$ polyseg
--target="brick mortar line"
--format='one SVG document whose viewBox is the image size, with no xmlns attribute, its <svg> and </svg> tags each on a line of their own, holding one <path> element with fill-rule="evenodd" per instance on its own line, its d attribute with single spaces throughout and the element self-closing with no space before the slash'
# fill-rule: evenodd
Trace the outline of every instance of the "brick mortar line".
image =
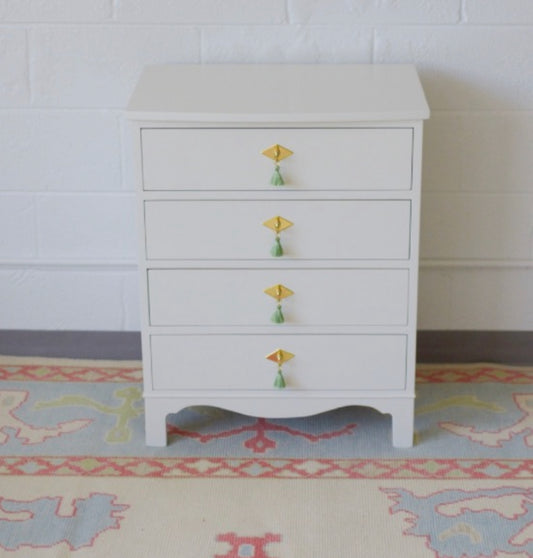
<svg viewBox="0 0 533 558">
<path fill-rule="evenodd" d="M 363 28 L 394 28 L 399 27 L 442 28 L 446 27 L 453 28 L 513 28 L 520 27 L 526 29 L 533 28 L 533 23 L 514 22 L 464 22 L 460 20 L 453 22 L 414 22 L 410 21 L 392 22 L 365 21 L 361 22 L 352 21 L 341 23 L 313 23 L 299 22 L 281 23 L 277 22 L 269 23 L 256 22 L 246 23 L 229 23 L 192 21 L 188 22 L 173 22 L 163 21 L 159 22 L 125 21 L 108 19 L 97 21 L 0 21 L 0 30 L 4 28 L 17 28 L 24 27 L 31 28 L 54 27 L 91 27 L 100 28 L 104 26 L 109 28 L 124 27 L 180 27 L 192 29 L 201 28 L 241 28 L 260 27 L 266 28 L 279 27 L 324 28 L 337 28 L 341 27 L 358 29 Z"/>
<path fill-rule="evenodd" d="M 73 113 L 86 112 L 95 113 L 93 112 L 109 113 L 120 116 L 123 112 L 124 118 L 127 111 L 126 105 L 114 106 L 93 107 L 79 106 L 48 106 L 44 105 L 38 106 L 32 105 L 24 106 L 8 106 L 0 107 L 0 113 L 22 113 L 43 112 L 47 113 L 56 112 Z M 428 122 L 430 122 L 432 117 L 439 115 L 471 115 L 475 116 L 486 115 L 494 116 L 495 114 L 506 115 L 521 115 L 519 116 L 529 115 L 533 116 L 533 108 L 512 110 L 508 109 L 498 109 L 475 109 L 471 110 L 463 109 L 431 109 L 431 114 Z M 386 64 L 385 62 L 381 63 L 376 64 Z M 205 60 L 204 63 L 209 64 Z"/>
</svg>

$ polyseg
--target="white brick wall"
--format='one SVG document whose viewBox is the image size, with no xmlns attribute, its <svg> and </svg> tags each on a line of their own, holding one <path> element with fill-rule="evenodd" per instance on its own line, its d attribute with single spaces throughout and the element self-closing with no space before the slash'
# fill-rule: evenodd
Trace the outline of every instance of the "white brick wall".
<svg viewBox="0 0 533 558">
<path fill-rule="evenodd" d="M 532 329 L 533 316 L 533 0 L 150 0 L 0 0 L 0 328 L 134 330 L 139 328 L 133 190 L 129 139 L 121 114 L 141 69 L 147 63 L 222 62 L 381 63 L 414 62 L 418 67 L 433 115 L 425 130 L 423 218 L 421 249 L 420 327 L 426 329 Z"/>
<path fill-rule="evenodd" d="M 0 189 L 12 192 L 35 191 L 45 190 L 91 192 L 104 190 L 109 191 L 120 189 L 121 179 L 120 117 L 118 111 L 49 109 L 45 110 L 28 108 L 15 110 L 0 110 L 0 152 L 1 156 Z"/>
<path fill-rule="evenodd" d="M 27 46 L 26 33 L 23 29 L 13 28 L 0 28 L 0 98 L 2 102 L 2 108 L 9 107 L 26 106 L 29 102 L 29 83 L 27 67 Z"/>
</svg>

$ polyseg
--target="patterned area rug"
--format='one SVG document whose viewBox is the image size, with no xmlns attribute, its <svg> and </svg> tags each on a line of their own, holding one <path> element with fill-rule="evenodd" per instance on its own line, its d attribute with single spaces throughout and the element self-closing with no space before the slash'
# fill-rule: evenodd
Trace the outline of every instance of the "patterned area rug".
<svg viewBox="0 0 533 558">
<path fill-rule="evenodd" d="M 168 417 L 169 447 L 148 449 L 144 444 L 140 362 L 77 361 L 0 357 L 0 556 L 28 558 L 114 557 L 290 558 L 294 557 L 417 558 L 520 558 L 533 557 L 533 368 L 500 367 L 488 364 L 423 366 L 417 367 L 416 444 L 412 449 L 391 448 L 391 418 L 372 409 L 349 407 L 303 419 L 275 420 L 248 417 L 213 408 L 195 407 Z"/>
</svg>

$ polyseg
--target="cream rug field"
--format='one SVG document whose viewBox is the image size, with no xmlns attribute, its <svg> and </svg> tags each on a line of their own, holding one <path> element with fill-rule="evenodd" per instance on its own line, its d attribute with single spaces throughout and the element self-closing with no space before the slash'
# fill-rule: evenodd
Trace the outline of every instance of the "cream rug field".
<svg viewBox="0 0 533 558">
<path fill-rule="evenodd" d="M 2 356 L 0 366 L 0 557 L 139 557 L 272 558 L 307 557 L 516 558 L 533 557 L 533 369 L 496 366 L 490 364 L 422 366 L 417 367 L 416 444 L 412 449 L 394 449 L 390 442 L 390 418 L 371 409 L 350 407 L 303 419 L 275 420 L 242 416 L 219 409 L 196 407 L 168 417 L 169 447 L 148 449 L 144 444 L 140 362 L 73 361 Z"/>
</svg>

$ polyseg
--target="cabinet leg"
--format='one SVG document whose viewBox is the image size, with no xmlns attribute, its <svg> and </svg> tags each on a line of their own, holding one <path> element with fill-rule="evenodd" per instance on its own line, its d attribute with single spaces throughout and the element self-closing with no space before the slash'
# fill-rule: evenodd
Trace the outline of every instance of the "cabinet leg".
<svg viewBox="0 0 533 558">
<path fill-rule="evenodd" d="M 394 412 L 392 412 L 392 441 L 394 447 L 412 447 L 414 434 L 414 401 L 410 400 L 400 402 Z"/>
<path fill-rule="evenodd" d="M 165 409 L 162 409 L 157 400 L 155 401 L 145 400 L 145 437 L 146 445 L 151 446 L 163 447 L 167 445 L 167 440 L 166 419 L 167 413 Z"/>
</svg>

